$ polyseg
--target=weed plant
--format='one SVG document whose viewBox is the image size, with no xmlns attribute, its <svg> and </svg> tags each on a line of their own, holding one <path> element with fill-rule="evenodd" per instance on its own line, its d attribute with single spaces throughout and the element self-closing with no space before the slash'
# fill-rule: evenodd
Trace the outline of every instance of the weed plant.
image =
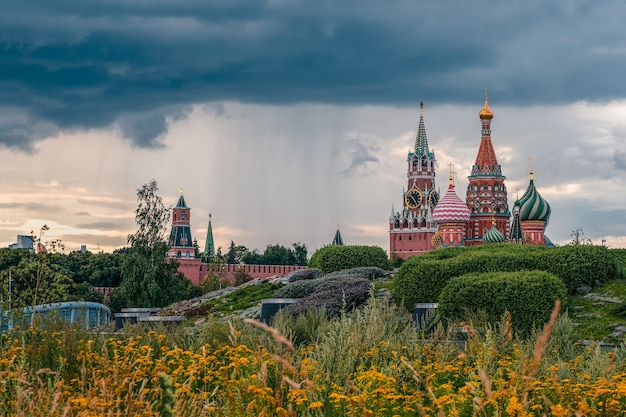
<svg viewBox="0 0 626 417">
<path fill-rule="evenodd" d="M 564 315 L 557 318 L 558 305 L 545 326 L 524 338 L 517 337 L 508 314 L 499 323 L 483 323 L 479 315 L 464 323 L 457 323 L 429 334 L 417 331 L 408 313 L 375 298 L 362 308 L 329 320 L 321 309 L 296 318 L 280 314 L 271 327 L 252 320 L 227 322 L 211 319 L 191 331 L 173 327 L 152 328 L 132 326 L 120 333 L 93 333 L 74 328 L 16 329 L 0 336 L 0 416 L 171 416 L 188 417 L 211 416 L 515 416 L 617 416 L 626 413 L 626 365 L 623 346 L 607 353 L 598 347 L 579 348 L 573 344 L 571 320 Z M 465 344 L 455 343 L 459 328 L 464 328 Z"/>
</svg>

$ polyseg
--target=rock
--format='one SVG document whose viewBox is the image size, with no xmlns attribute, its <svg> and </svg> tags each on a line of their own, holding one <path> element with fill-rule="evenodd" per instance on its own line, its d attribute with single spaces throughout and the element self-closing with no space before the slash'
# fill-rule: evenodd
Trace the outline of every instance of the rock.
<svg viewBox="0 0 626 417">
<path fill-rule="evenodd" d="M 615 332 L 623 333 L 626 333 L 626 326 L 619 326 L 614 329 Z"/>
<path fill-rule="evenodd" d="M 603 317 L 602 316 L 602 315 L 598 313 L 588 313 L 584 314 L 578 314 L 574 316 L 580 318 L 584 317 L 599 318 Z"/>
<path fill-rule="evenodd" d="M 609 297 L 608 294 L 602 293 L 589 293 L 583 296 L 586 298 L 594 300 L 603 301 L 612 303 L 621 304 L 622 300 L 617 298 Z"/>
<path fill-rule="evenodd" d="M 582 285 L 576 289 L 576 292 L 579 294 L 584 295 L 590 292 L 592 289 L 590 286 L 586 285 Z"/>
<path fill-rule="evenodd" d="M 572 310 L 577 311 L 583 310 L 585 308 L 582 306 L 574 306 L 573 305 Z"/>
</svg>

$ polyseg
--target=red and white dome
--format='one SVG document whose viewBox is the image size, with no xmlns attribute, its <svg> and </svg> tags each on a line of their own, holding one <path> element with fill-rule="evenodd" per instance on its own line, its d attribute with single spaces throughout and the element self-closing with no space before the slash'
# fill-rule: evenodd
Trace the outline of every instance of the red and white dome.
<svg viewBox="0 0 626 417">
<path fill-rule="evenodd" d="M 458 196 L 455 191 L 453 183 L 451 183 L 444 197 L 439 202 L 433 211 L 433 217 L 436 222 L 440 224 L 444 223 L 461 222 L 467 222 L 470 217 L 470 212 L 467 206 Z"/>
</svg>

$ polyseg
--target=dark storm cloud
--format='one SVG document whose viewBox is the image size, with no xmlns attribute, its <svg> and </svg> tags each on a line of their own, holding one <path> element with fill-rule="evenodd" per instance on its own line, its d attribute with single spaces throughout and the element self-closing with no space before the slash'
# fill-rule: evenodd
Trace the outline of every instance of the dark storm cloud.
<svg viewBox="0 0 626 417">
<path fill-rule="evenodd" d="M 184 116 L 190 104 L 227 100 L 262 103 L 318 102 L 356 104 L 414 104 L 423 96 L 434 102 L 475 102 L 483 85 L 488 84 L 500 103 L 558 103 L 581 99 L 604 100 L 626 96 L 622 73 L 626 61 L 625 10 L 622 0 L 553 2 L 535 1 L 492 2 L 487 0 L 468 2 L 447 0 L 382 2 L 367 0 L 305 2 L 274 0 L 251 0 L 200 2 L 193 0 L 119 1 L 15 0 L 0 13 L 0 106 L 11 107 L 18 122 L 0 120 L 0 143 L 12 148 L 31 152 L 39 139 L 65 129 L 114 128 L 136 147 L 160 147 L 170 119 Z"/>
</svg>

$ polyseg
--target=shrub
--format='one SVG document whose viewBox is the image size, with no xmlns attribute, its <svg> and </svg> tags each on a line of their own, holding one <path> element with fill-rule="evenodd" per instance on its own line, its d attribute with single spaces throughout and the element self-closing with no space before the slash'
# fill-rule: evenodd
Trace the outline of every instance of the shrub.
<svg viewBox="0 0 626 417">
<path fill-rule="evenodd" d="M 470 273 L 479 273 L 500 271 L 507 272 L 526 270 L 543 270 L 554 274 L 564 282 L 569 293 L 573 293 L 583 284 L 593 287 L 621 276 L 615 261 L 615 255 L 611 255 L 607 249 L 599 246 L 569 246 L 553 248 L 527 245 L 500 244 L 478 246 L 470 248 L 447 248 L 433 251 L 423 255 L 409 258 L 402 266 L 396 276 L 394 286 L 394 298 L 408 306 L 418 302 L 436 302 L 442 290 L 451 278 Z M 446 255 L 445 251 L 450 251 L 451 256 Z"/>
<path fill-rule="evenodd" d="M 391 273 L 378 267 L 358 267 L 356 268 L 344 269 L 344 270 L 332 272 L 325 275 L 325 279 L 332 279 L 344 277 L 348 276 L 352 276 L 369 279 L 371 281 L 375 280 L 375 279 L 387 276 Z"/>
<path fill-rule="evenodd" d="M 307 269 L 303 269 L 297 270 L 291 273 L 287 278 L 288 282 L 292 282 L 304 280 L 308 280 L 317 278 L 322 277 L 323 273 L 320 269 L 312 268 Z"/>
<path fill-rule="evenodd" d="M 319 268 L 325 273 L 358 267 L 377 267 L 388 270 L 389 268 L 389 261 L 385 252 L 382 248 L 375 246 L 346 246 L 333 245 L 326 246 L 318 250 L 313 254 L 309 263 L 309 267 L 314 268 Z"/>
<path fill-rule="evenodd" d="M 619 269 L 614 256 L 610 252 L 607 248 L 601 246 L 585 245 L 559 247 L 544 251 L 538 255 L 536 269 L 541 269 L 552 273 L 559 277 L 565 284 L 570 294 L 576 293 L 577 288 L 583 285 L 587 285 L 593 288 L 607 282 L 621 277 Z"/>
<path fill-rule="evenodd" d="M 612 256 L 615 261 L 619 271 L 619 278 L 622 279 L 626 278 L 626 249 L 610 249 L 609 252 Z"/>
<path fill-rule="evenodd" d="M 442 318 L 449 320 L 456 320 L 463 319 L 467 313 L 477 314 L 481 309 L 485 311 L 490 322 L 497 322 L 506 311 L 510 311 L 514 329 L 524 334 L 530 334 L 534 326 L 540 326 L 547 321 L 556 299 L 563 300 L 566 294 L 566 288 L 562 281 L 554 275 L 544 271 L 519 271 L 517 272 L 496 272 L 477 274 L 469 274 L 451 279 L 440 294 L 439 301 L 439 312 Z"/>
<path fill-rule="evenodd" d="M 317 309 L 324 308 L 328 318 L 339 316 L 342 310 L 348 312 L 362 305 L 369 298 L 370 292 L 370 282 L 367 278 L 350 277 L 346 278 L 333 280 L 328 280 L 320 284 L 317 291 L 303 298 L 300 302 L 291 305 L 287 307 L 287 311 L 293 314 L 302 314 L 311 309 Z"/>
</svg>

